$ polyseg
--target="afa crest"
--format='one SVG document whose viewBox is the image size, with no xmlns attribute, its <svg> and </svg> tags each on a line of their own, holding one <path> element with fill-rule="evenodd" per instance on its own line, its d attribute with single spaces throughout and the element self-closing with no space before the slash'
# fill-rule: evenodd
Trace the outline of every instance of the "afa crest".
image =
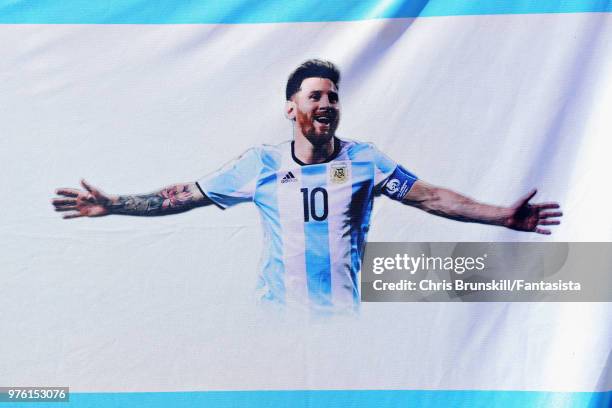
<svg viewBox="0 0 612 408">
<path fill-rule="evenodd" d="M 345 163 L 341 163 L 337 164 L 332 164 L 330 168 L 330 177 L 332 182 L 338 184 L 342 184 L 348 180 L 348 165 Z"/>
</svg>

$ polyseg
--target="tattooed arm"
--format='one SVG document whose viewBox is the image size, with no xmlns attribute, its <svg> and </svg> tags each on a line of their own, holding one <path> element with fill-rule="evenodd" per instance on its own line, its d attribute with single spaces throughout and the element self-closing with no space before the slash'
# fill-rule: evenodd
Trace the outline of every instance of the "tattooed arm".
<svg viewBox="0 0 612 408">
<path fill-rule="evenodd" d="M 61 212 L 67 212 L 63 218 L 94 217 L 112 214 L 118 214 L 140 216 L 156 216 L 172 214 L 187 211 L 193 208 L 212 204 L 211 200 L 202 193 L 195 183 L 186 183 L 169 186 L 153 193 L 140 195 L 126 195 L 112 196 L 105 193 L 82 180 L 81 184 L 85 190 L 62 188 L 55 192 L 63 198 L 56 198 L 52 200 L 55 210 Z"/>
</svg>

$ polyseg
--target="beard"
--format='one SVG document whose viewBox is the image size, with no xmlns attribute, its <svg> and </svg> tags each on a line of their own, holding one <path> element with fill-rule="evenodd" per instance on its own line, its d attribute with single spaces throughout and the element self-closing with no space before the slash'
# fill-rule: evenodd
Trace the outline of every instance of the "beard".
<svg viewBox="0 0 612 408">
<path fill-rule="evenodd" d="M 297 118 L 296 125 L 300 127 L 301 132 L 310 143 L 315 147 L 321 147 L 329 143 L 333 138 L 339 123 L 339 118 L 337 113 L 332 122 L 326 125 L 318 122 L 310 116 L 305 115 Z"/>
<path fill-rule="evenodd" d="M 314 128 L 311 128 L 309 132 L 305 134 L 306 139 L 315 147 L 321 147 L 329 143 L 331 139 L 335 136 L 335 129 L 330 129 L 330 131 L 318 134 Z"/>
</svg>

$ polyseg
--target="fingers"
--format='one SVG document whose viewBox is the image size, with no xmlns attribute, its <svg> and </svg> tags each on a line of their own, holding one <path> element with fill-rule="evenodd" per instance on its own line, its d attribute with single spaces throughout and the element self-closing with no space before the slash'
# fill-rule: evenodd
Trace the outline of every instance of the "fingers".
<svg viewBox="0 0 612 408">
<path fill-rule="evenodd" d="M 534 204 L 533 207 L 539 210 L 556 209 L 560 208 L 560 206 L 558 203 L 554 202 L 545 202 L 547 203 L 542 203 Z"/>
<path fill-rule="evenodd" d="M 77 212 L 78 213 L 73 213 L 64 215 L 62 218 L 65 219 L 69 219 L 76 218 L 84 216 L 84 215 L 81 214 Z"/>
<path fill-rule="evenodd" d="M 539 214 L 539 218 L 542 219 L 550 218 L 555 217 L 559 217 L 563 216 L 563 213 L 561 212 L 545 212 Z"/>
<path fill-rule="evenodd" d="M 89 194 L 87 194 L 87 199 L 89 200 L 93 200 L 98 197 L 100 196 L 100 190 L 94 187 L 83 179 L 82 178 L 81 183 L 81 184 Z"/>
<path fill-rule="evenodd" d="M 81 180 L 81 184 L 86 191 L 70 188 L 60 188 L 55 191 L 56 194 L 63 197 L 54 198 L 50 201 L 54 207 L 56 212 L 68 212 L 62 217 L 65 219 L 70 219 L 88 216 L 91 214 L 90 206 L 96 203 L 96 199 L 95 195 L 100 193 L 95 188 L 88 184 L 85 180 Z"/>
<path fill-rule="evenodd" d="M 68 197 L 78 197 L 82 192 L 81 190 L 69 188 L 60 188 L 56 190 L 56 194 Z"/>
<path fill-rule="evenodd" d="M 85 190 L 86 190 L 93 194 L 95 188 L 92 187 L 89 183 L 84 180 L 86 179 L 81 179 L 81 184 Z"/>
<path fill-rule="evenodd" d="M 75 205 L 73 206 L 57 206 L 55 207 L 55 211 L 59 212 L 70 211 L 78 211 L 78 207 Z"/>
<path fill-rule="evenodd" d="M 562 212 L 558 211 L 559 212 L 548 212 L 540 213 L 539 216 L 538 225 L 547 225 L 545 226 L 554 225 L 560 225 L 561 221 L 557 219 L 550 219 L 548 218 L 559 217 L 563 216 Z M 545 235 L 551 235 L 551 230 L 537 227 L 534 232 Z M 559 205 L 556 203 L 545 203 L 537 206 L 541 207 L 549 208 L 559 208 Z"/>
<path fill-rule="evenodd" d="M 538 221 L 538 225 L 547 225 L 545 226 L 554 225 L 560 225 L 562 221 L 555 219 L 547 219 L 553 217 L 558 217 L 562 216 L 562 212 L 549 212 L 547 213 L 541 213 Z M 551 235 L 551 231 L 548 229 L 536 227 L 535 231 L 536 233 L 546 235 Z"/>
<path fill-rule="evenodd" d="M 103 200 L 106 198 L 104 193 L 87 182 L 86 180 L 82 179 L 81 181 L 81 185 L 90 193 L 89 195 L 90 199 L 94 201 L 97 200 Z"/>
<path fill-rule="evenodd" d="M 55 206 L 76 205 L 77 201 L 75 198 L 68 198 L 64 199 L 58 198 L 59 199 L 54 199 L 52 200 L 52 204 Z"/>
<path fill-rule="evenodd" d="M 514 207 L 521 207 L 526 205 L 533 197 L 537 192 L 537 189 L 532 189 L 530 192 L 521 198 L 515 203 Z"/>
<path fill-rule="evenodd" d="M 561 222 L 558 220 L 540 220 L 538 223 L 538 225 L 560 225 Z"/>
<path fill-rule="evenodd" d="M 533 188 L 526 196 L 525 195 L 524 202 L 527 202 L 537 194 L 537 189 Z"/>
<path fill-rule="evenodd" d="M 74 211 L 78 211 L 77 204 L 77 199 L 75 198 L 68 198 L 64 199 L 53 199 L 52 202 L 53 206 L 54 205 L 56 213 L 57 212 Z"/>
</svg>

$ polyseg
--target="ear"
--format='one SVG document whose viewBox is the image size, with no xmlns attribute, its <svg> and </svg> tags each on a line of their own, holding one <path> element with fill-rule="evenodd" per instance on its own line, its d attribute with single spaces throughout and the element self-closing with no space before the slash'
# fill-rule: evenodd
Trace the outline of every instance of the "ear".
<svg viewBox="0 0 612 408">
<path fill-rule="evenodd" d="M 286 102 L 285 109 L 285 116 L 290 120 L 295 120 L 296 114 L 296 103 L 291 100 L 290 100 Z"/>
</svg>

